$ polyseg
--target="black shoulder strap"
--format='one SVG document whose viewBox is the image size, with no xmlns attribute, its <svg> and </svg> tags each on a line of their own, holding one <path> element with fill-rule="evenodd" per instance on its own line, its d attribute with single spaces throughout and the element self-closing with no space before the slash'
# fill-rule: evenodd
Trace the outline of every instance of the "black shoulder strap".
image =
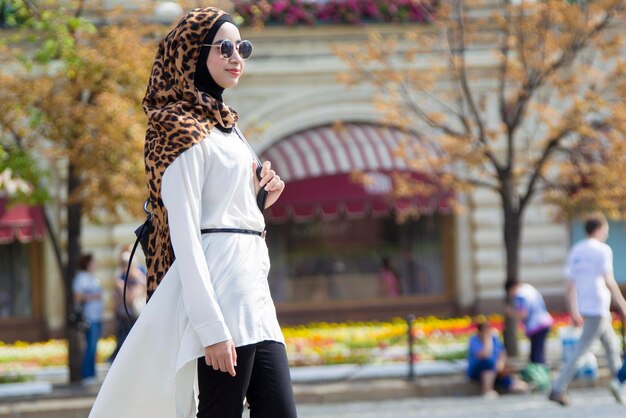
<svg viewBox="0 0 626 418">
<path fill-rule="evenodd" d="M 132 261 L 134 257 L 137 247 L 140 243 L 140 239 L 150 219 L 147 219 L 141 227 L 140 231 L 134 244 L 130 255 L 126 273 L 124 280 L 123 300 L 125 311 L 129 319 L 133 319 L 129 312 L 127 307 L 126 300 L 126 296 L 127 286 L 130 270 L 132 265 Z"/>
<path fill-rule="evenodd" d="M 257 163 L 257 167 L 256 172 L 257 178 L 260 182 L 261 179 L 262 163 L 256 154 L 243 135 L 235 125 L 234 130 L 237 135 L 246 146 L 247 146 Z M 258 193 L 256 198 L 258 206 L 261 212 L 264 212 L 265 207 L 265 203 L 267 196 L 268 192 L 263 188 L 261 188 Z"/>
</svg>

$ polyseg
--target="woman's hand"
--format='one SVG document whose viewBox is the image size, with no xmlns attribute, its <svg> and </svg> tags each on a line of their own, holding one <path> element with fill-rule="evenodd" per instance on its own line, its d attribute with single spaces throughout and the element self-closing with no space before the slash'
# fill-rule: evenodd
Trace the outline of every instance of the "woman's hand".
<svg viewBox="0 0 626 418">
<path fill-rule="evenodd" d="M 265 208 L 268 208 L 276 202 L 283 191 L 285 187 L 285 183 L 280 178 L 271 168 L 271 164 L 269 161 L 265 161 L 262 165 L 261 176 L 261 181 L 258 180 L 256 174 L 257 163 L 253 161 L 253 177 L 255 180 L 255 191 L 257 195 L 262 186 L 268 191 L 268 193 L 265 204 Z"/>
<path fill-rule="evenodd" d="M 236 375 L 235 368 L 237 364 L 236 360 L 237 356 L 233 340 L 231 339 L 206 347 L 204 347 L 205 359 L 206 364 L 215 370 L 219 370 L 223 372 L 227 372 L 233 377 Z"/>
</svg>

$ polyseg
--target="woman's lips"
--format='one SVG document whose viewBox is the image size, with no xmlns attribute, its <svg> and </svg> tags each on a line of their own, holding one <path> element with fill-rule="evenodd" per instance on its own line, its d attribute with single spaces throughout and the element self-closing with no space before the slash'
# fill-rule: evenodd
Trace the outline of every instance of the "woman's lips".
<svg viewBox="0 0 626 418">
<path fill-rule="evenodd" d="M 225 70 L 230 73 L 234 76 L 239 76 L 241 73 L 241 71 L 236 69 L 232 69 L 228 70 Z"/>
</svg>

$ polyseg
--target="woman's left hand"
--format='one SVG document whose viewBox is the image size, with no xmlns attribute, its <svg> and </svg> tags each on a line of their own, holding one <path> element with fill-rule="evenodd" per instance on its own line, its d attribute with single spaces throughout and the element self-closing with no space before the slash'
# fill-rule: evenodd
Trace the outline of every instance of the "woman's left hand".
<svg viewBox="0 0 626 418">
<path fill-rule="evenodd" d="M 274 204 L 278 199 L 285 187 L 285 183 L 280 178 L 271 168 L 271 164 L 269 161 L 265 161 L 262 165 L 261 174 L 261 181 L 258 180 L 256 174 L 257 163 L 255 161 L 252 168 L 253 172 L 253 177 L 255 180 L 255 191 L 257 195 L 262 186 L 268 192 L 265 204 L 265 208 L 267 208 Z"/>
</svg>

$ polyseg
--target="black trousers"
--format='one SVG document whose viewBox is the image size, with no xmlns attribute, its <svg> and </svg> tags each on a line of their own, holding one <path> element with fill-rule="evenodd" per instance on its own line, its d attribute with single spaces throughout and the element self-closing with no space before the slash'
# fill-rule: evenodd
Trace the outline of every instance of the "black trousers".
<svg viewBox="0 0 626 418">
<path fill-rule="evenodd" d="M 207 366 L 204 357 L 198 359 L 197 364 L 198 370 L 199 400 L 197 418 L 241 418 L 243 413 L 243 403 L 245 397 L 249 405 L 251 418 L 297 418 L 290 375 L 285 348 L 283 344 L 272 341 L 264 341 L 259 343 L 236 348 L 237 356 L 236 377 L 232 376 L 226 372 L 214 370 L 211 366 Z"/>
<path fill-rule="evenodd" d="M 531 347 L 530 354 L 530 362 L 532 363 L 545 364 L 545 341 L 548 334 L 550 330 L 550 327 L 546 328 L 546 329 L 539 331 L 534 334 L 530 336 Z"/>
</svg>

